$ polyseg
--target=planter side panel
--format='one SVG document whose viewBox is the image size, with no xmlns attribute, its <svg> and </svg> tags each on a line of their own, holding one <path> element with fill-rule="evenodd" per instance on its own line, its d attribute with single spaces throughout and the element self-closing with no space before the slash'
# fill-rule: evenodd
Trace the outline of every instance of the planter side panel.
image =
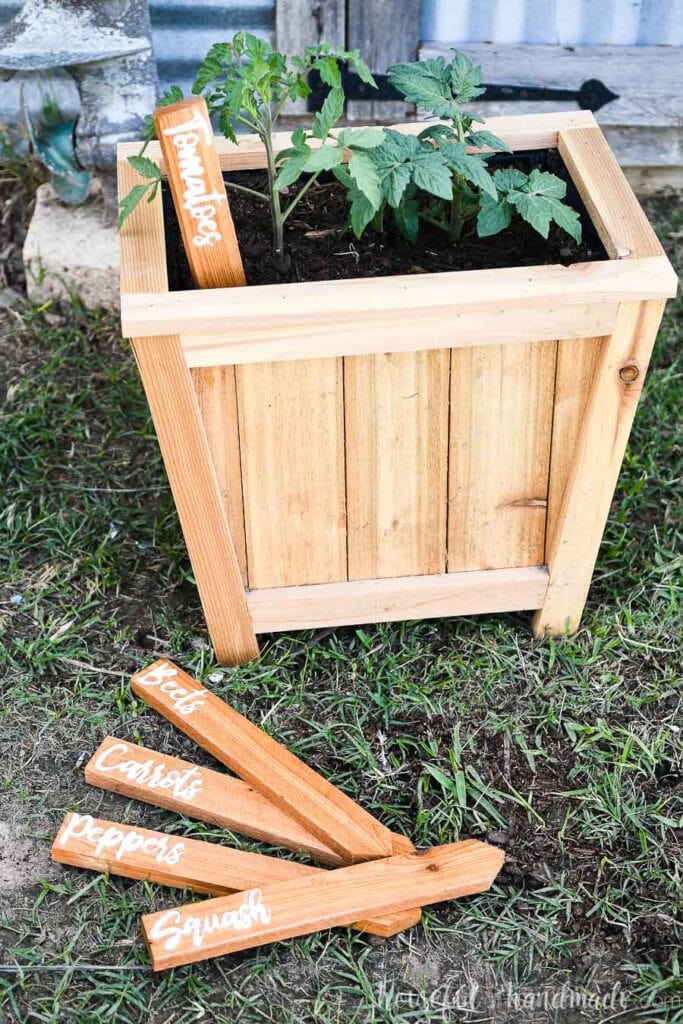
<svg viewBox="0 0 683 1024">
<path fill-rule="evenodd" d="M 524 344 L 453 349 L 451 353 L 451 403 L 449 471 L 448 572 L 536 565 L 543 563 L 557 342 L 548 341 Z"/>
<path fill-rule="evenodd" d="M 343 369 L 340 358 L 236 366 L 240 445 L 249 587 L 254 588 L 286 586 L 337 581 L 347 579 L 344 447 Z"/>
<path fill-rule="evenodd" d="M 352 357 L 344 359 L 349 579 L 355 580 L 441 573 L 445 572 L 446 542 L 449 379 L 450 351 L 440 350 Z"/>
</svg>

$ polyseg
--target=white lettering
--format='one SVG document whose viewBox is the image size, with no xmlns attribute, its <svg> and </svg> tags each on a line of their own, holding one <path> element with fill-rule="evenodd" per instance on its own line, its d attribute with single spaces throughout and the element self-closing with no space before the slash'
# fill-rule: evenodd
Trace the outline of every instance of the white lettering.
<svg viewBox="0 0 683 1024">
<path fill-rule="evenodd" d="M 140 761 L 131 756 L 125 760 L 119 760 L 112 763 L 112 758 L 129 754 L 129 747 L 124 743 L 115 743 L 102 752 L 95 760 L 95 768 L 100 771 L 120 774 L 129 780 L 151 789 L 171 789 L 174 797 L 191 802 L 203 787 L 200 768 L 192 766 L 183 771 L 168 767 L 162 762 L 156 762 L 151 758 L 145 761 Z"/>
<path fill-rule="evenodd" d="M 171 837 L 164 835 L 144 835 L 133 829 L 123 829 L 112 825 L 105 828 L 96 825 L 92 816 L 73 813 L 67 825 L 63 830 L 59 841 L 61 846 L 65 846 L 73 839 L 81 839 L 94 847 L 94 857 L 102 857 L 106 851 L 114 851 L 114 859 L 120 861 L 130 854 L 138 852 L 151 857 L 158 863 L 172 866 L 179 862 L 185 849 L 185 844 L 181 842 L 171 842 Z"/>
<path fill-rule="evenodd" d="M 221 913 L 213 912 L 202 915 L 190 915 L 183 921 L 181 913 L 177 910 L 170 910 L 159 917 L 150 930 L 150 939 L 164 941 L 164 946 L 167 951 L 175 950 L 184 938 L 189 938 L 194 948 L 202 948 L 207 937 L 216 932 L 249 930 L 256 923 L 269 924 L 272 917 L 271 909 L 263 904 L 261 890 L 255 889 L 245 894 L 243 901 L 237 909 Z"/>
<path fill-rule="evenodd" d="M 205 143 L 210 146 L 212 139 L 211 125 L 203 115 L 196 110 L 191 119 L 181 124 L 164 130 L 164 135 L 170 136 L 177 151 L 178 172 L 184 186 L 183 199 L 183 208 L 187 210 L 195 221 L 196 232 L 192 239 L 192 244 L 197 247 L 212 246 L 222 238 L 215 219 L 217 208 L 214 204 L 226 202 L 226 195 L 218 193 L 206 193 L 206 171 L 202 163 L 198 148 L 200 144 L 200 133 L 203 134 Z"/>
<path fill-rule="evenodd" d="M 161 665 L 155 669 L 137 676 L 137 680 L 144 685 L 152 687 L 156 686 L 164 693 L 170 697 L 173 708 L 181 715 L 185 716 L 201 708 L 206 703 L 207 694 L 204 690 L 190 691 L 172 681 L 178 675 L 178 670 L 171 665 Z"/>
</svg>

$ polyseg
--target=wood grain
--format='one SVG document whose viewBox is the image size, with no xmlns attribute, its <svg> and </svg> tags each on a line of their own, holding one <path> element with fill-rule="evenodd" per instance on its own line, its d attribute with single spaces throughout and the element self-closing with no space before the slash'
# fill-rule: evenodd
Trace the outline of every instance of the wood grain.
<svg viewBox="0 0 683 1024">
<path fill-rule="evenodd" d="M 339 869 L 308 878 L 266 886 L 247 895 L 225 897 L 144 916 L 142 920 L 143 933 L 149 948 L 154 970 L 160 970 L 337 926 L 379 914 L 396 912 L 416 901 L 427 904 L 453 899 L 490 889 L 505 859 L 502 851 L 477 841 L 469 840 L 438 848 Z M 245 926 L 236 931 L 229 915 L 239 912 L 242 906 Z M 250 913 L 249 906 L 263 908 L 262 912 Z M 211 934 L 203 934 L 205 927 L 215 927 Z M 193 933 L 197 935 L 198 943 L 193 942 Z"/>
<path fill-rule="evenodd" d="M 387 67 L 398 62 L 408 62 L 416 60 L 420 31 L 420 0 L 375 0 L 371 3 L 361 0 L 347 0 L 347 39 L 348 49 L 357 48 L 373 72 L 385 74 Z M 351 121 L 364 120 L 382 122 L 405 118 L 415 107 L 401 100 L 371 100 L 350 100 L 347 105 L 347 115 Z"/>
<path fill-rule="evenodd" d="M 339 866 L 345 863 L 342 857 L 260 793 L 258 789 L 239 779 L 108 735 L 85 767 L 85 780 L 91 785 L 179 813 L 187 817 L 217 825 L 267 843 L 307 854 L 324 864 Z"/>
<path fill-rule="evenodd" d="M 452 350 L 451 359 L 451 398 L 449 480 L 448 566 L 449 572 L 536 565 L 543 563 L 556 349 L 554 341 L 532 344 Z"/>
<path fill-rule="evenodd" d="M 596 121 L 591 111 L 574 109 L 570 111 L 559 111 L 487 118 L 481 126 L 497 135 L 513 150 L 557 148 L 559 131 L 577 127 L 596 127 Z M 264 168 L 266 164 L 265 149 L 257 135 L 242 135 L 236 144 L 223 137 L 216 137 L 216 145 L 222 170 L 253 169 Z M 424 121 L 411 121 L 391 125 L 395 129 L 403 133 L 415 135 L 424 130 Z M 274 132 L 273 147 L 276 153 L 291 146 L 291 131 Z M 139 141 L 118 143 L 117 160 L 139 153 Z M 145 153 L 155 160 L 162 160 L 158 142 L 152 142 Z M 310 144 L 315 147 L 317 140 L 312 140 Z"/>
<path fill-rule="evenodd" d="M 195 285 L 199 288 L 244 286 L 246 282 L 237 239 L 214 140 L 208 109 L 204 99 L 197 96 L 155 110 L 153 116 L 167 177 L 181 232 L 188 263 Z"/>
<path fill-rule="evenodd" d="M 281 364 L 272 363 L 237 367 L 237 381 L 249 586 L 253 588 L 327 582 L 346 578 L 346 537 L 344 459 L 343 381 L 341 360 L 314 360 Z"/>
<path fill-rule="evenodd" d="M 393 834 L 352 800 L 255 725 L 170 662 L 163 659 L 131 677 L 133 691 L 220 761 L 253 786 L 349 862 L 387 856 L 393 849 Z"/>
<path fill-rule="evenodd" d="M 197 581 L 204 613 L 218 660 L 223 663 L 239 663 L 258 656 L 258 647 L 247 609 L 240 569 L 190 374 L 182 354 L 177 335 L 155 337 L 135 337 L 131 342 L 143 383 L 195 577 Z M 158 194 L 154 203 L 141 203 L 124 225 L 119 235 L 121 250 L 121 295 L 152 289 L 166 291 L 167 285 L 161 199 Z M 119 195 L 123 197 L 140 179 L 126 161 L 118 164 Z"/>
<path fill-rule="evenodd" d="M 553 413 L 552 439 L 548 486 L 548 504 L 546 518 L 546 553 L 551 549 L 556 529 L 565 488 L 576 450 L 588 399 L 602 347 L 606 339 L 595 337 L 589 337 L 579 340 L 558 342 Z"/>
<path fill-rule="evenodd" d="M 240 457 L 240 449 L 235 372 L 234 365 L 193 368 L 191 374 L 206 436 L 211 459 L 217 478 L 223 505 L 229 520 L 230 530 L 245 587 L 248 579 Z"/>
<path fill-rule="evenodd" d="M 255 632 L 261 633 L 389 621 L 447 617 L 499 611 L 530 610 L 542 606 L 548 583 L 548 570 L 540 566 L 355 581 L 309 586 L 264 589 L 248 592 L 247 600 Z"/>
<path fill-rule="evenodd" d="M 398 312 L 394 309 L 374 317 L 366 309 L 356 313 L 350 302 L 321 336 L 316 317 L 286 319 L 277 326 L 268 324 L 266 319 L 234 321 L 229 314 L 230 333 L 186 333 L 179 337 L 188 366 L 206 366 L 317 359 L 322 356 L 349 356 L 396 352 L 409 353 L 432 349 L 436 346 L 461 347 L 508 344 L 521 344 L 560 337 L 570 339 L 612 332 L 618 306 L 616 301 L 597 301 L 579 305 L 560 305 L 558 300 L 535 305 L 533 309 L 497 304 L 477 310 L 442 308 Z M 202 323 L 212 327 L 219 321 L 205 318 L 202 312 Z M 416 332 L 415 322 L 419 316 L 421 330 Z"/>
<path fill-rule="evenodd" d="M 254 331 L 254 345 L 274 336 L 274 332 L 301 330 L 306 338 L 317 326 L 322 355 L 328 355 L 327 331 L 337 332 L 342 324 L 362 324 L 366 330 L 391 329 L 380 340 L 391 345 L 391 330 L 400 330 L 407 317 L 420 316 L 420 332 L 416 332 L 414 319 L 410 320 L 416 347 L 453 347 L 440 337 L 429 341 L 432 326 L 439 328 L 443 317 L 449 317 L 455 338 L 460 337 L 461 316 L 486 315 L 490 321 L 479 320 L 481 332 L 474 340 L 457 344 L 486 344 L 486 332 L 494 330 L 499 343 L 519 337 L 521 321 L 507 325 L 506 314 L 526 311 L 529 330 L 533 332 L 536 315 L 546 320 L 554 306 L 576 307 L 641 298 L 672 297 L 678 282 L 667 257 L 651 256 L 562 266 L 554 265 L 393 276 L 379 279 L 353 278 L 339 281 L 265 285 L 244 289 L 211 289 L 194 300 L 185 292 L 136 294 L 128 296 L 122 310 L 124 334 L 176 333 L 223 336 L 235 334 L 240 343 L 249 340 L 246 331 Z M 319 331 L 321 309 L 326 315 L 326 332 Z M 374 350 L 369 348 L 349 354 L 365 354 Z M 534 341 L 533 335 L 526 334 L 525 341 Z"/>
<path fill-rule="evenodd" d="M 547 560 L 550 578 L 544 604 L 534 617 L 535 634 L 572 632 L 578 628 L 619 473 L 664 306 L 663 301 L 623 303 L 614 333 L 602 346 L 573 459 L 568 473 L 562 501 L 547 552 Z"/>
<path fill-rule="evenodd" d="M 117 822 L 70 813 L 65 818 L 51 849 L 52 859 L 60 863 L 135 879 L 142 879 L 162 885 L 216 896 L 281 882 L 324 874 L 323 869 L 280 858 L 237 850 L 223 845 L 121 824 Z M 408 910 L 356 922 L 351 926 L 358 930 L 387 937 L 413 925 L 420 920 L 420 910 Z"/>
<path fill-rule="evenodd" d="M 438 573 L 445 571 L 447 492 L 449 377 L 449 351 L 441 350 L 351 358 L 344 361 L 348 555 L 348 574 L 350 580 Z"/>
<path fill-rule="evenodd" d="M 663 255 L 663 249 L 657 237 L 600 129 L 595 127 L 561 131 L 558 136 L 558 148 L 561 155 L 608 253 L 612 259 L 657 257 Z"/>
</svg>

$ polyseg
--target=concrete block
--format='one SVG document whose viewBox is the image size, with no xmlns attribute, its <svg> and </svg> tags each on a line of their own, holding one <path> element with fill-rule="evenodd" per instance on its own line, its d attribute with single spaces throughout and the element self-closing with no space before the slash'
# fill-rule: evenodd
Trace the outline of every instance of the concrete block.
<svg viewBox="0 0 683 1024">
<path fill-rule="evenodd" d="M 119 309 L 119 266 L 117 228 L 106 215 L 99 184 L 94 182 L 88 201 L 81 206 L 67 207 L 58 202 L 51 186 L 45 183 L 38 188 L 35 207 L 23 248 L 23 260 L 26 272 L 28 297 L 31 302 L 41 304 L 51 299 L 60 302 L 67 302 L 76 294 L 87 308 L 101 307 L 111 310 Z"/>
</svg>

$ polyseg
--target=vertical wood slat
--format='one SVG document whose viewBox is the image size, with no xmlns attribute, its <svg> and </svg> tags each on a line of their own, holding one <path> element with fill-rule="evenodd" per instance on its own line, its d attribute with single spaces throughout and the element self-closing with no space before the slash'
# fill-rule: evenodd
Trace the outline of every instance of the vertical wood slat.
<svg viewBox="0 0 683 1024">
<path fill-rule="evenodd" d="M 347 578 L 344 449 L 343 368 L 341 359 L 312 360 L 243 365 L 236 368 L 247 555 L 250 588 L 270 587 L 338 581 Z"/>
<path fill-rule="evenodd" d="M 131 338 L 131 344 L 140 373 L 187 547 L 209 632 L 219 663 L 237 664 L 258 656 L 259 650 L 248 609 L 238 561 L 228 519 L 221 499 L 217 477 L 212 462 L 196 395 L 177 335 Z M 140 204 L 119 235 L 121 250 L 121 295 L 149 291 L 165 292 L 168 286 L 164 253 L 163 217 L 160 191 L 152 202 Z M 117 164 L 119 199 L 141 180 L 126 160 Z"/>
<path fill-rule="evenodd" d="M 451 353 L 451 395 L 449 473 L 448 571 L 455 571 L 535 565 L 543 563 L 553 396 L 557 342 L 452 349 Z"/>
<path fill-rule="evenodd" d="M 548 485 L 548 504 L 546 520 L 546 555 L 552 545 L 558 521 L 563 496 L 576 449 L 590 391 L 602 349 L 608 339 L 602 338 L 585 338 L 559 341 L 558 346 L 550 465 Z"/>
<path fill-rule="evenodd" d="M 375 0 L 371 3 L 366 0 L 347 0 L 347 49 L 357 48 L 373 72 L 384 74 L 388 66 L 394 63 L 414 61 L 417 57 L 419 40 L 420 0 Z M 375 121 L 399 121 L 414 111 L 414 106 L 398 101 L 349 101 L 346 111 L 350 120 L 362 120 L 368 123 Z"/>
<path fill-rule="evenodd" d="M 192 368 L 191 374 L 224 507 L 229 518 L 232 537 L 245 586 L 248 580 L 241 469 L 236 387 L 234 366 Z"/>
<path fill-rule="evenodd" d="M 352 357 L 344 359 L 349 580 L 440 573 L 445 572 L 447 493 L 449 371 L 449 349 Z"/>
<path fill-rule="evenodd" d="M 602 344 L 579 434 L 547 552 L 547 561 L 550 580 L 543 607 L 534 615 L 534 631 L 539 637 L 545 633 L 561 634 L 576 631 L 580 622 L 636 409 L 643 387 L 650 358 L 665 305 L 665 300 L 622 302 L 612 335 Z"/>
</svg>

